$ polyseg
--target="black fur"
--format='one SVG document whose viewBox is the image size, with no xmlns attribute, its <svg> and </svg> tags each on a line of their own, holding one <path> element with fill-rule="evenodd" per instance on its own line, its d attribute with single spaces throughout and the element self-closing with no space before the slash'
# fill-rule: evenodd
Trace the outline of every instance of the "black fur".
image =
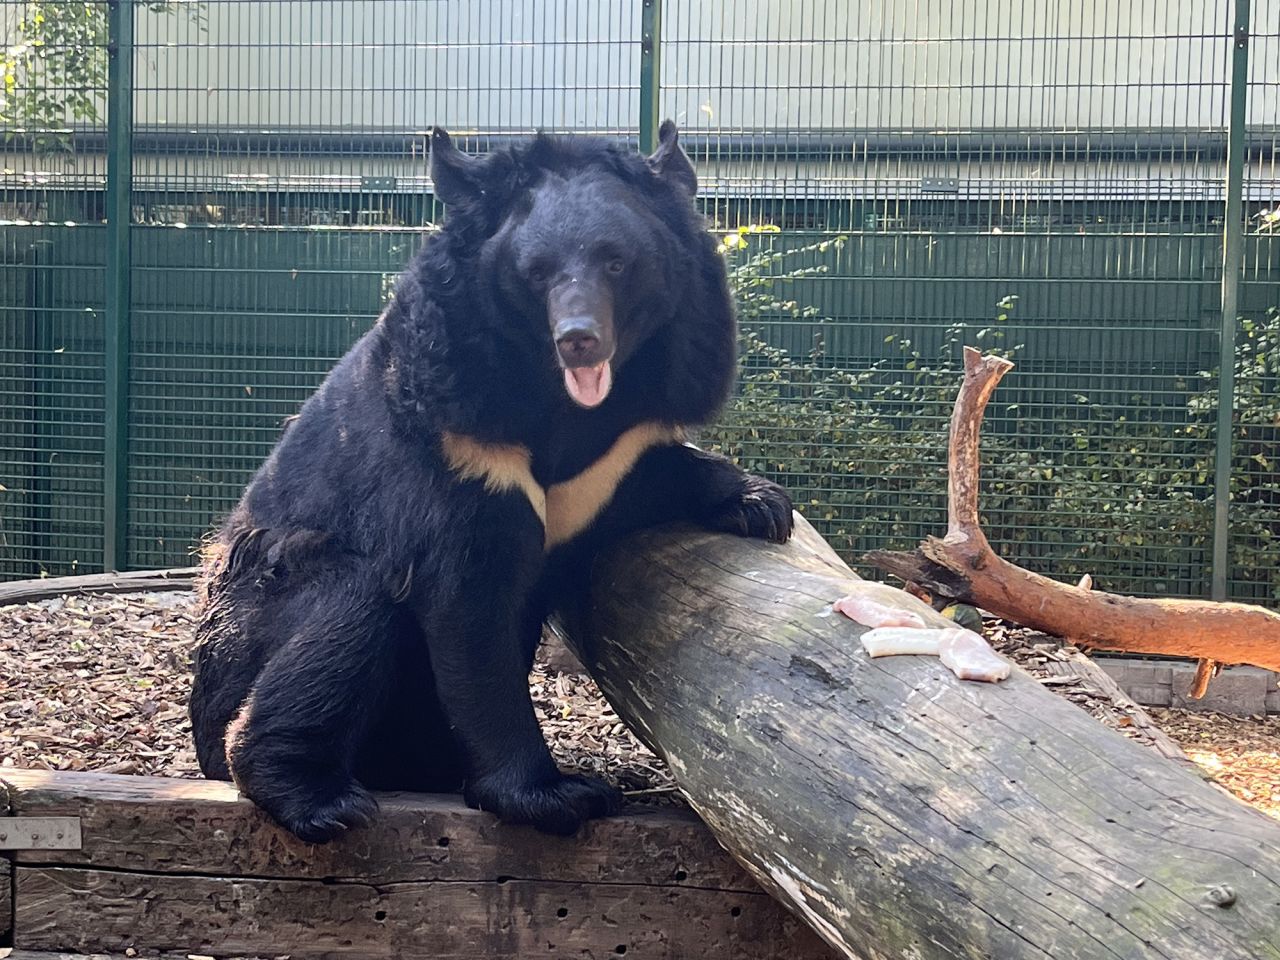
<svg viewBox="0 0 1280 960">
<path fill-rule="evenodd" d="M 597 780 L 561 775 L 545 749 L 526 682 L 544 617 L 559 598 L 585 590 L 582 562 L 601 545 L 635 529 L 678 518 L 739 534 L 785 541 L 791 530 L 790 502 L 778 486 L 744 474 L 725 459 L 674 443 L 644 453 L 596 521 L 577 538 L 545 554 L 540 517 L 520 491 L 488 492 L 480 480 L 461 480 L 450 468 L 440 447 L 443 433 L 528 448 L 535 480 L 544 487 L 573 478 L 604 454 L 626 429 L 645 422 L 692 426 L 712 419 L 726 398 L 734 372 L 735 328 L 724 265 L 692 202 L 694 172 L 665 124 L 658 152 L 646 159 L 591 139 L 539 137 L 480 159 L 462 156 L 441 130 L 433 138 L 432 176 L 449 207 L 447 222 L 406 271 L 385 314 L 337 365 L 285 433 L 218 534 L 207 567 L 207 599 L 198 633 L 191 711 L 198 756 L 206 776 L 230 778 L 279 822 L 304 840 L 322 842 L 371 818 L 375 805 L 367 789 L 464 790 L 468 803 L 558 834 L 618 808 L 619 793 Z M 599 286 L 608 302 L 617 341 L 613 390 L 598 408 L 581 409 L 567 395 L 548 320 L 547 278 L 567 272 Z"/>
</svg>

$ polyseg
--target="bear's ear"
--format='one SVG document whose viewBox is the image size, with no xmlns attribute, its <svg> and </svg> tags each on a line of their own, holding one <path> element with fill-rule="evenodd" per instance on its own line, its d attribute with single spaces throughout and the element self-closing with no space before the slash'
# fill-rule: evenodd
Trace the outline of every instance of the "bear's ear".
<svg viewBox="0 0 1280 960">
<path fill-rule="evenodd" d="M 651 155 L 646 158 L 646 163 L 655 174 L 683 189 L 691 195 L 695 195 L 697 190 L 697 178 L 693 165 L 679 144 L 677 127 L 673 121 L 668 119 L 661 124 L 658 132 L 659 144 Z"/>
<path fill-rule="evenodd" d="M 434 196 L 446 204 L 454 203 L 476 197 L 482 192 L 482 175 L 484 163 L 481 159 L 459 151 L 446 130 L 440 126 L 434 126 L 431 132 L 429 166 L 429 171 L 434 187 Z"/>
</svg>

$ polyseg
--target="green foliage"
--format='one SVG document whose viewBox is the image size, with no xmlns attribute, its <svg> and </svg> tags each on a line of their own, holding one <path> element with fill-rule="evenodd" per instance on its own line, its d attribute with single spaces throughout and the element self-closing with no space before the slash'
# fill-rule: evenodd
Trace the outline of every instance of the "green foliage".
<svg viewBox="0 0 1280 960">
<path fill-rule="evenodd" d="M 105 115 L 108 63 L 107 52 L 108 38 L 107 3 L 101 2 L 67 2 L 63 0 L 29 0 L 4 17 L 5 35 L 0 53 L 0 123 L 12 134 L 17 131 L 25 132 L 39 152 L 68 148 L 67 127 L 71 124 L 95 124 Z M 182 9 L 202 23 L 204 5 L 186 0 L 147 3 L 146 7 L 156 14 Z"/>
<path fill-rule="evenodd" d="M 958 322 L 946 327 L 934 347 L 926 350 L 892 332 L 883 338 L 891 355 L 862 366 L 834 362 L 825 349 L 826 332 L 818 308 L 785 296 L 795 281 L 822 275 L 845 242 L 839 237 L 782 250 L 749 242 L 726 244 L 731 283 L 741 306 L 743 371 L 738 392 L 721 421 L 702 438 L 751 469 L 787 485 L 799 507 L 847 559 L 873 548 L 907 549 L 944 528 L 947 433 L 966 344 L 1017 360 L 1025 348 L 1007 342 L 1008 321 L 1018 306 L 1016 295 L 997 302 L 992 322 L 977 328 Z M 1017 404 L 992 403 L 983 429 L 983 522 L 991 541 L 1017 562 L 1064 579 L 1088 572 L 1106 589 L 1141 592 L 1202 593 L 1207 582 L 1212 525 L 1212 465 L 1217 372 L 1206 371 L 1159 401 L 1139 392 L 1101 404 L 1081 395 L 1024 410 Z M 1280 511 L 1280 319 L 1273 310 L 1261 322 L 1244 321 L 1237 356 L 1239 412 L 1235 437 L 1249 469 L 1237 468 L 1233 478 L 1233 574 L 1241 596 L 1280 597 L 1280 561 L 1276 545 Z M 795 357 L 767 341 L 765 328 L 800 321 L 816 330 L 809 356 Z"/>
<path fill-rule="evenodd" d="M 1280 308 L 1272 306 L 1259 318 L 1241 317 L 1235 345 L 1232 444 L 1230 573 L 1241 595 L 1280 599 Z M 1211 442 L 1218 412 L 1217 370 L 1200 372 L 1201 389 L 1189 402 L 1191 420 L 1187 428 L 1188 434 Z M 1212 483 L 1213 463 L 1208 459 L 1197 464 L 1195 481 Z"/>
<path fill-rule="evenodd" d="M 60 143 L 56 132 L 70 121 L 94 121 L 98 116 L 104 102 L 107 66 L 105 49 L 108 35 L 104 3 L 64 3 L 40 0 L 27 3 L 6 37 L 0 68 L 3 89 L 0 93 L 0 122 L 10 128 L 29 128 L 39 149 L 48 149 Z"/>
</svg>

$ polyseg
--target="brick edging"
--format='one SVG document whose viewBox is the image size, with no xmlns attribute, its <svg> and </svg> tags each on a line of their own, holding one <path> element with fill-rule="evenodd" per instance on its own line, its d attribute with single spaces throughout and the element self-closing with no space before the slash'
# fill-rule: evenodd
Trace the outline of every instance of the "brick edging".
<svg viewBox="0 0 1280 960">
<path fill-rule="evenodd" d="M 1152 660 L 1124 657 L 1098 656 L 1094 661 L 1112 677 L 1131 699 L 1143 706 L 1176 707 L 1198 712 L 1216 712 L 1245 716 L 1254 716 L 1266 713 L 1280 714 L 1280 674 L 1254 667 L 1243 666 L 1227 667 L 1211 681 L 1205 697 L 1199 700 L 1189 699 L 1186 695 L 1195 672 L 1194 661 Z"/>
</svg>

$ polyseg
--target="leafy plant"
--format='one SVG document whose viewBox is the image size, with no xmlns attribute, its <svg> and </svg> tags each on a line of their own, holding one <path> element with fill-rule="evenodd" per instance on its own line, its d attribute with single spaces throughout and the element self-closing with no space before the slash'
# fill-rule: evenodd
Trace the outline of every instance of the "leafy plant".
<svg viewBox="0 0 1280 960">
<path fill-rule="evenodd" d="M 957 321 L 944 329 L 935 348 L 927 351 L 892 331 L 883 338 L 890 355 L 860 366 L 829 356 L 821 310 L 787 295 L 798 282 L 824 274 L 845 243 L 843 236 L 780 250 L 756 233 L 772 232 L 750 227 L 725 238 L 730 280 L 740 305 L 743 369 L 737 394 L 720 422 L 703 438 L 750 469 L 783 482 L 809 520 L 850 560 L 870 548 L 908 549 L 945 525 L 947 430 L 967 344 L 1016 360 L 1025 348 L 1006 342 L 1008 321 L 1018 307 L 1016 295 L 999 300 L 990 323 L 975 328 Z M 1018 562 L 1062 579 L 1088 572 L 1108 590 L 1202 594 L 1207 577 L 1212 530 L 1213 431 L 1216 414 L 1216 371 L 1205 371 L 1182 385 L 1183 403 L 1157 403 L 1141 392 L 1100 404 L 1083 395 L 1030 412 L 1017 404 L 992 404 L 983 433 L 983 522 L 989 538 Z M 1259 321 L 1243 320 L 1237 350 L 1237 468 L 1233 473 L 1233 573 L 1240 595 L 1280 597 L 1280 316 L 1274 309 Z M 797 358 L 768 340 L 768 328 L 804 321 L 816 331 L 809 355 Z"/>
<path fill-rule="evenodd" d="M 1232 467 L 1229 486 L 1231 501 L 1231 537 L 1229 550 L 1230 574 L 1237 594 L 1280 599 L 1280 307 L 1272 306 L 1259 318 L 1240 317 L 1234 353 L 1234 408 L 1232 418 Z M 1190 421 L 1185 431 L 1208 444 L 1213 439 L 1218 412 L 1218 370 L 1200 372 L 1201 390 L 1189 400 Z M 1195 482 L 1213 484 L 1214 464 L 1210 456 L 1196 463 Z"/>
<path fill-rule="evenodd" d="M 108 62 L 108 5 L 104 2 L 67 2 L 63 0 L 29 0 L 5 18 L 7 28 L 0 57 L 0 124 L 7 128 L 10 137 L 20 130 L 30 137 L 34 150 L 47 151 L 68 149 L 67 128 L 70 123 L 97 124 L 105 113 Z M 202 23 L 204 4 L 189 0 L 147 3 L 150 11 L 162 14 L 182 9 Z"/>
</svg>

